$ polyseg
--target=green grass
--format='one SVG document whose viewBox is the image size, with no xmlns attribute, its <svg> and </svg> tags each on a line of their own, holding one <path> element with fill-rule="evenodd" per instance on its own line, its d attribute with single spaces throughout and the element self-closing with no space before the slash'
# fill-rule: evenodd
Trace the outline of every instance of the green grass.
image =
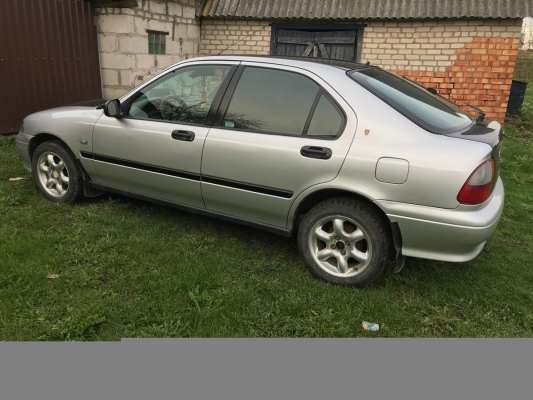
<svg viewBox="0 0 533 400">
<path fill-rule="evenodd" d="M 533 51 L 529 50 L 520 50 L 518 53 L 518 58 L 519 60 L 524 59 L 528 59 L 533 60 Z"/>
<path fill-rule="evenodd" d="M 255 230 L 112 195 L 73 205 L 54 205 L 39 194 L 15 151 L 13 137 L 0 137 L 0 340 L 118 340 L 123 337 L 350 337 L 359 336 L 406 337 L 434 336 L 441 337 L 532 337 L 533 330 L 533 92 L 530 88 L 524 112 L 511 118 L 503 151 L 502 173 L 507 193 L 505 210 L 498 228 L 479 257 L 468 263 L 456 264 L 410 259 L 400 275 L 389 271 L 367 289 L 356 289 L 328 285 L 312 277 L 298 255 L 296 241 Z M 380 332 L 366 332 L 360 327 L 363 320 L 380 323 Z M 29 179 L 9 183 L 8 178 L 20 176 Z M 47 274 L 59 274 L 58 279 L 47 279 Z"/>
<path fill-rule="evenodd" d="M 515 70 L 514 79 L 520 81 L 529 82 L 533 81 L 533 51 L 520 51 L 518 54 L 517 64 Z"/>
</svg>

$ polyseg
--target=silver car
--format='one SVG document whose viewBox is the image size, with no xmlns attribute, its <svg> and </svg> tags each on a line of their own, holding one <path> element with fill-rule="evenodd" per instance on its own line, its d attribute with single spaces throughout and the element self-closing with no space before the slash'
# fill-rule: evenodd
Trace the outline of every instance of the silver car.
<svg viewBox="0 0 533 400">
<path fill-rule="evenodd" d="M 215 56 L 186 60 L 159 73 L 119 99 L 102 104 L 91 103 L 39 112 L 26 118 L 17 137 L 17 148 L 42 194 L 53 202 L 71 202 L 106 192 L 117 193 L 290 236 L 297 235 L 299 251 L 314 275 L 332 283 L 362 286 L 377 278 L 392 258 L 397 271 L 403 267 L 406 256 L 463 263 L 477 256 L 498 224 L 504 201 L 504 189 L 499 173 L 502 126 L 497 122 L 485 123 L 482 111 L 473 117 L 432 91 L 374 66 L 341 61 L 306 58 Z"/>
</svg>

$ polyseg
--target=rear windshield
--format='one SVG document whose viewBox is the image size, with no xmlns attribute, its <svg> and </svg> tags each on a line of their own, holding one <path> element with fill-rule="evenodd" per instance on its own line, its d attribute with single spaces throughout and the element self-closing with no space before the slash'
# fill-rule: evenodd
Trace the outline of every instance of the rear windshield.
<svg viewBox="0 0 533 400">
<path fill-rule="evenodd" d="M 459 107 L 439 96 L 431 93 L 424 88 L 410 81 L 377 68 L 367 68 L 351 71 L 347 74 L 354 80 L 423 128 L 434 133 L 443 134 L 455 132 L 465 129 L 473 123 L 472 118 L 463 111 Z"/>
</svg>

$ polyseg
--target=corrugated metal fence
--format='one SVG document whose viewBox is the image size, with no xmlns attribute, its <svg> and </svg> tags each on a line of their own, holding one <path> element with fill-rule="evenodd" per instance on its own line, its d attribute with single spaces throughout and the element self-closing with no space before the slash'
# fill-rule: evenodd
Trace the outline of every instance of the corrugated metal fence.
<svg viewBox="0 0 533 400">
<path fill-rule="evenodd" d="M 0 81 L 2 89 L 0 96 L 0 134 L 17 131 L 23 118 L 30 113 L 49 108 L 102 97 L 97 35 L 93 15 L 93 6 L 86 0 L 0 0 Z"/>
</svg>

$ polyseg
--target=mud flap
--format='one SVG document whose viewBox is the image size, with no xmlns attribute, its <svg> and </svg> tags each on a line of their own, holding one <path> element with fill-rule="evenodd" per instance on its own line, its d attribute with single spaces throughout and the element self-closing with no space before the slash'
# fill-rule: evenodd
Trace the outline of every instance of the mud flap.
<svg viewBox="0 0 533 400">
<path fill-rule="evenodd" d="M 84 184 L 83 185 L 83 193 L 86 198 L 96 197 L 101 195 L 105 192 L 97 189 L 94 189 L 91 184 L 91 180 L 89 176 L 86 172 L 82 165 L 78 159 L 78 163 L 80 167 L 82 174 Z"/>
<path fill-rule="evenodd" d="M 394 273 L 399 273 L 403 268 L 405 264 L 405 256 L 402 255 L 402 237 L 400 229 L 398 223 L 394 222 L 391 223 L 391 227 L 394 245 L 396 253 L 396 259 L 395 264 Z"/>
</svg>

